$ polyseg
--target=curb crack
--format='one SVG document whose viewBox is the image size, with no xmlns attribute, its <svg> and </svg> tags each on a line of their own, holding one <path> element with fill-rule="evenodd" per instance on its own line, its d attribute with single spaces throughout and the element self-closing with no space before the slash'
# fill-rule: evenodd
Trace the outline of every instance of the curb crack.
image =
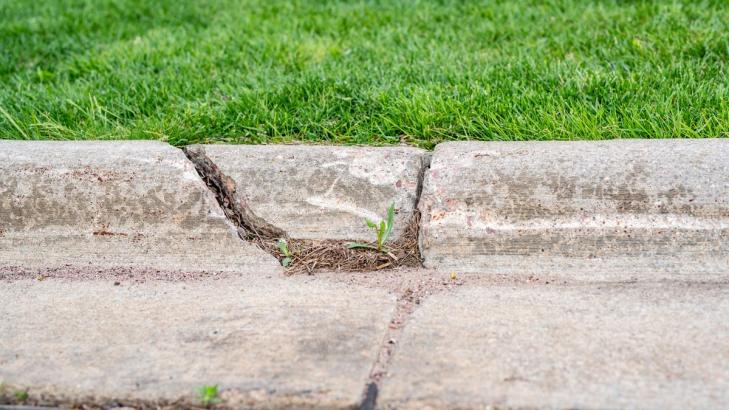
<svg viewBox="0 0 729 410">
<path fill-rule="evenodd" d="M 236 196 L 236 184 L 232 178 L 224 174 L 214 162 L 208 158 L 202 150 L 189 147 L 184 147 L 183 152 L 194 165 L 198 173 L 210 190 L 214 193 L 216 198 L 227 218 L 235 224 L 242 239 L 259 243 L 280 238 L 287 238 L 285 231 L 267 222 L 253 212 L 243 199 Z M 266 247 L 262 249 L 269 251 Z"/>
<path fill-rule="evenodd" d="M 194 147 L 186 147 L 182 150 L 194 166 L 203 181 L 214 194 L 225 215 L 237 228 L 239 237 L 246 241 L 255 243 L 258 247 L 282 261 L 288 257 L 290 264 L 286 274 L 305 273 L 328 270 L 353 272 L 386 270 L 402 267 L 422 267 L 422 260 L 418 244 L 420 223 L 420 212 L 418 208 L 423 184 L 424 174 L 429 165 L 430 156 L 424 156 L 421 165 L 412 215 L 402 235 L 396 241 L 388 243 L 389 253 L 368 249 L 351 249 L 346 245 L 357 241 L 343 240 L 315 240 L 290 238 L 284 230 L 269 223 L 254 213 L 241 195 L 236 192 L 236 183 L 234 179 L 224 174 L 220 169 L 205 153 L 203 149 Z M 288 254 L 284 255 L 278 245 L 280 239 L 287 240 Z"/>
</svg>

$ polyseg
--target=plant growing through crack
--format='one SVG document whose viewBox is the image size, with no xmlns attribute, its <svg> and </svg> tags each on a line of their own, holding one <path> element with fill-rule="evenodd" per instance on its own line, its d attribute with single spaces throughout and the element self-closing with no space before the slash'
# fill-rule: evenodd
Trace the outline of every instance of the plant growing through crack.
<svg viewBox="0 0 729 410">
<path fill-rule="evenodd" d="M 280 251 L 284 256 L 284 257 L 281 262 L 282 266 L 286 267 L 290 266 L 290 265 L 292 261 L 292 255 L 289 250 L 287 243 L 285 239 L 280 239 L 277 241 L 277 245 Z"/>
<path fill-rule="evenodd" d="M 394 203 L 391 203 L 387 210 L 387 216 L 386 220 L 381 220 L 379 224 L 368 219 L 365 220 L 368 227 L 374 230 L 376 234 L 376 244 L 362 243 L 352 242 L 347 245 L 348 249 L 365 248 L 376 250 L 380 252 L 387 252 L 388 248 L 384 245 L 392 231 L 394 224 Z"/>
<path fill-rule="evenodd" d="M 218 385 L 205 385 L 200 387 L 198 391 L 199 394 L 198 399 L 202 405 L 208 407 L 216 404 L 220 402 L 221 400 L 218 394 Z"/>
<path fill-rule="evenodd" d="M 29 396 L 28 392 L 24 390 L 18 390 L 14 392 L 14 395 L 17 401 L 22 402 L 26 402 L 24 401 L 28 400 Z"/>
</svg>

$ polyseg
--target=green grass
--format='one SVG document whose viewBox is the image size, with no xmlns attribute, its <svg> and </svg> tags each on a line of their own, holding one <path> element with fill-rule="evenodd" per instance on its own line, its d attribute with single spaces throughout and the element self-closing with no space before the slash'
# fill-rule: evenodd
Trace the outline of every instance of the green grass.
<svg viewBox="0 0 729 410">
<path fill-rule="evenodd" d="M 586 1 L 357 1 L 95 0 L 0 0 L 0 137 L 38 139 L 163 139 L 175 144 L 218 141 L 252 143 L 298 140 L 319 142 L 389 144 L 404 140 L 427 148 L 442 140 L 591 139 L 642 137 L 729 137 L 729 4 L 725 1 Z"/>
</svg>

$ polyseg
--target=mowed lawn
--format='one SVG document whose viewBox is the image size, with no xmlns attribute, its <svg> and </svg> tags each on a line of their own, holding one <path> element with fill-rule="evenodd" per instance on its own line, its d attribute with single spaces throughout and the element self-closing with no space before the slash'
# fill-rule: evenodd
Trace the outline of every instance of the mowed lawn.
<svg viewBox="0 0 729 410">
<path fill-rule="evenodd" d="M 362 1 L 92 0 L 0 0 L 0 138 L 55 139 L 162 139 L 178 145 L 197 142 L 255 143 L 289 141 L 386 144 L 405 142 L 428 148 L 442 140 L 595 139 L 647 137 L 729 137 L 729 1 L 578 1 Z"/>
</svg>

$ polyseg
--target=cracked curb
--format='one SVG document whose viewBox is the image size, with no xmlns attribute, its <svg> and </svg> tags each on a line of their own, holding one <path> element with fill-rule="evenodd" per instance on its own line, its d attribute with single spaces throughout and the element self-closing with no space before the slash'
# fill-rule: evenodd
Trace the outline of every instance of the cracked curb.
<svg viewBox="0 0 729 410">
<path fill-rule="evenodd" d="M 204 151 L 198 147 L 187 147 L 182 150 L 194 165 L 201 178 L 213 193 L 228 219 L 237 227 L 241 239 L 252 241 L 257 238 L 266 239 L 287 238 L 286 233 L 281 229 L 267 222 L 255 214 L 247 204 L 244 197 L 237 195 L 235 181 L 220 171 L 219 167 L 205 155 Z"/>
<path fill-rule="evenodd" d="M 235 184 L 235 200 L 243 202 L 251 212 L 284 231 L 293 239 L 359 241 L 371 241 L 374 233 L 365 225 L 365 219 L 380 221 L 391 204 L 395 205 L 395 225 L 391 236 L 394 241 L 400 237 L 417 206 L 417 192 L 421 182 L 421 174 L 428 155 L 424 150 L 407 147 L 369 147 L 290 145 L 192 145 L 186 150 L 203 155 Z"/>
<path fill-rule="evenodd" d="M 372 156 L 391 161 L 373 170 L 357 169 L 357 174 L 349 177 L 350 182 L 356 184 L 370 184 L 373 190 L 397 193 L 402 207 L 399 212 L 411 214 L 404 227 L 399 228 L 400 235 L 388 244 L 388 253 L 367 249 L 349 249 L 348 244 L 355 242 L 357 238 L 336 239 L 343 224 L 352 223 L 351 218 L 340 219 L 337 223 L 318 228 L 316 239 L 295 237 L 256 214 L 252 208 L 258 203 L 257 209 L 266 209 L 257 202 L 262 200 L 256 192 L 262 188 L 255 188 L 246 181 L 257 178 L 249 174 L 252 166 L 254 175 L 259 172 L 266 175 L 287 170 L 294 166 L 302 166 L 301 160 L 312 161 L 312 147 L 316 156 L 324 153 L 322 149 L 335 150 L 339 148 L 286 146 L 249 147 L 195 145 L 184 148 L 185 155 L 194 163 L 200 176 L 214 194 L 226 215 L 237 227 L 241 238 L 255 244 L 281 261 L 287 258 L 290 262 L 289 273 L 329 270 L 362 271 L 389 269 L 405 266 L 421 266 L 417 243 L 419 220 L 418 204 L 424 174 L 430 156 L 419 151 L 344 147 L 348 156 Z M 294 187 L 298 181 L 286 181 L 288 191 L 297 192 L 280 198 L 282 208 L 304 206 L 311 199 Z M 327 191 L 331 197 L 342 203 L 355 203 L 364 201 L 351 196 L 354 191 L 340 187 L 333 192 L 342 177 L 336 175 Z M 393 163 L 400 167 L 397 181 L 390 184 L 371 184 L 366 177 L 388 172 L 388 166 L 395 170 Z M 330 163 L 307 163 L 307 171 L 318 176 L 324 175 Z M 267 160 L 256 166 L 242 163 L 252 159 L 250 149 L 257 155 L 265 156 Z M 245 182 L 239 183 L 221 170 L 220 161 L 241 180 L 246 177 Z M 309 212 L 324 211 L 324 220 L 337 217 L 325 208 L 317 208 Z M 290 255 L 285 255 L 278 245 L 278 240 L 286 240 Z M 282 157 L 286 158 L 282 165 L 267 165 Z M 246 191 L 258 200 L 251 199 L 242 191 Z M 217 157 L 211 158 L 210 152 L 216 153 Z M 356 220 L 358 226 L 363 225 L 363 221 Z M 300 232 L 301 228 L 295 227 L 294 232 Z M 372 203 L 366 202 L 369 208 L 373 207 Z M 278 215 L 270 210 L 268 215 Z M 269 184 L 277 182 L 269 180 Z M 404 221 L 401 214 L 399 220 Z"/>
<path fill-rule="evenodd" d="M 729 253 L 729 139 L 552 142 L 453 142 L 438 144 L 428 169 L 429 153 L 411 148 L 292 146 L 192 146 L 184 149 L 208 186 L 200 184 L 190 162 L 178 150 L 160 142 L 42 142 L 0 141 L 4 177 L 0 182 L 0 246 L 0 265 L 7 270 L 93 266 L 178 269 L 196 271 L 252 271 L 266 259 L 244 245 L 235 250 L 218 225 L 236 224 L 240 235 L 279 259 L 283 257 L 273 241 L 286 238 L 302 272 L 326 269 L 367 270 L 419 265 L 421 253 L 426 267 L 483 273 L 588 275 L 595 280 L 690 277 L 703 281 L 726 277 Z M 387 256 L 347 250 L 346 243 L 374 237 L 364 226 L 362 215 L 380 213 L 393 198 L 400 204 L 395 231 L 407 237 L 392 244 L 397 251 Z M 32 256 L 37 246 L 52 250 L 44 265 Z M 204 265 L 194 254 L 207 246 Z M 149 259 L 150 249 L 158 249 L 156 261 Z M 222 209 L 211 200 L 214 191 Z M 204 230 L 216 225 L 216 234 Z M 271 198 L 285 201 L 274 206 Z"/>
</svg>

